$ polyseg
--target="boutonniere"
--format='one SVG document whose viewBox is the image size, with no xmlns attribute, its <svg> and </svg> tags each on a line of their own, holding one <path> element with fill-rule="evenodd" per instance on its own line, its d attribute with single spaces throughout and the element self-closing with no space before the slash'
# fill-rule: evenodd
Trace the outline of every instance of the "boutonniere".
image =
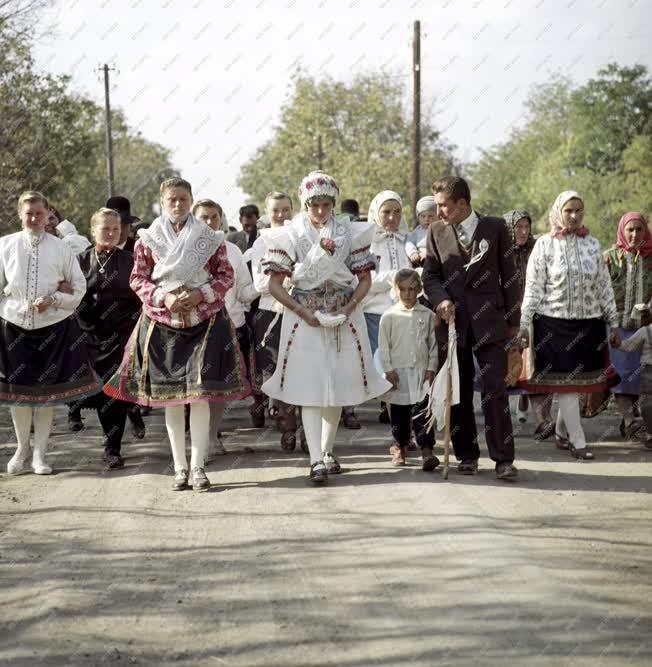
<svg viewBox="0 0 652 667">
<path fill-rule="evenodd" d="M 479 250 L 478 254 L 474 255 L 468 263 L 463 268 L 467 269 L 474 263 L 480 261 L 489 248 L 489 244 L 488 240 L 483 238 L 480 242 L 478 246 L 478 250 Z"/>
<path fill-rule="evenodd" d="M 332 256 L 336 250 L 336 244 L 335 240 L 328 238 L 321 238 L 320 243 L 320 247 L 327 253 Z"/>
</svg>

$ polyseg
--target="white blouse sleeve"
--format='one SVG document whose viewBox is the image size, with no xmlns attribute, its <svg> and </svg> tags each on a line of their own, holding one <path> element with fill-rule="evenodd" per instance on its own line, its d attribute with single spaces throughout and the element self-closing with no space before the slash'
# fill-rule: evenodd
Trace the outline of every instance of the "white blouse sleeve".
<svg viewBox="0 0 652 667">
<path fill-rule="evenodd" d="M 58 250 L 62 253 L 63 273 L 65 280 L 72 285 L 73 294 L 67 294 L 57 290 L 53 295 L 56 307 L 60 309 L 74 311 L 81 302 L 86 292 L 87 284 L 78 262 L 69 246 L 65 244 L 61 244 Z"/>
<path fill-rule="evenodd" d="M 542 301 L 545 295 L 546 284 L 548 278 L 544 247 L 545 239 L 541 238 L 536 241 L 528 262 L 527 266 L 525 288 L 523 301 L 521 307 L 521 328 L 527 328 L 531 325 L 534 313 Z"/>
<path fill-rule="evenodd" d="M 598 250 L 598 271 L 596 283 L 596 291 L 598 300 L 602 310 L 604 319 L 609 323 L 612 328 L 618 327 L 619 322 L 618 313 L 612 283 L 607 266 L 603 259 L 602 253 Z"/>
</svg>

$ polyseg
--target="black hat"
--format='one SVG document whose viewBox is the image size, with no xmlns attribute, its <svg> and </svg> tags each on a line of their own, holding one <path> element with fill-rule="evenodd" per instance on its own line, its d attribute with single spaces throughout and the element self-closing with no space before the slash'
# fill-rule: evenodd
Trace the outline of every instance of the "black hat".
<svg viewBox="0 0 652 667">
<path fill-rule="evenodd" d="M 139 219 L 131 215 L 130 202 L 128 198 L 121 196 L 115 196 L 109 198 L 106 203 L 106 207 L 115 210 L 120 214 L 121 220 L 121 224 L 131 224 Z"/>
</svg>

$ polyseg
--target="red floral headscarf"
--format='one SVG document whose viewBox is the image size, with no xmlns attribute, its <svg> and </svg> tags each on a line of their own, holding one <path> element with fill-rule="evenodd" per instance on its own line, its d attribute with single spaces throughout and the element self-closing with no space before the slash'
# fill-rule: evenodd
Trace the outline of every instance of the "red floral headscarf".
<svg viewBox="0 0 652 667">
<path fill-rule="evenodd" d="M 647 221 L 643 214 L 639 212 L 628 212 L 622 216 L 619 222 L 617 230 L 617 241 L 615 246 L 627 252 L 633 253 L 640 256 L 645 257 L 652 255 L 652 238 Z M 631 246 L 627 241 L 625 235 L 625 226 L 633 220 L 640 220 L 644 226 L 643 241 L 636 247 Z"/>
</svg>

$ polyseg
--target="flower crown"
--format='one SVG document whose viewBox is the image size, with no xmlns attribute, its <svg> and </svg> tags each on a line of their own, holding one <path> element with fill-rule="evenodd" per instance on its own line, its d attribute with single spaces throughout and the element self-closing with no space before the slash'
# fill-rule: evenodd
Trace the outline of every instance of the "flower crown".
<svg viewBox="0 0 652 667">
<path fill-rule="evenodd" d="M 333 178 L 320 171 L 315 171 L 307 175 L 302 181 L 299 187 L 299 198 L 303 207 L 305 207 L 307 200 L 317 197 L 329 197 L 336 199 L 339 194 L 339 187 Z"/>
</svg>

